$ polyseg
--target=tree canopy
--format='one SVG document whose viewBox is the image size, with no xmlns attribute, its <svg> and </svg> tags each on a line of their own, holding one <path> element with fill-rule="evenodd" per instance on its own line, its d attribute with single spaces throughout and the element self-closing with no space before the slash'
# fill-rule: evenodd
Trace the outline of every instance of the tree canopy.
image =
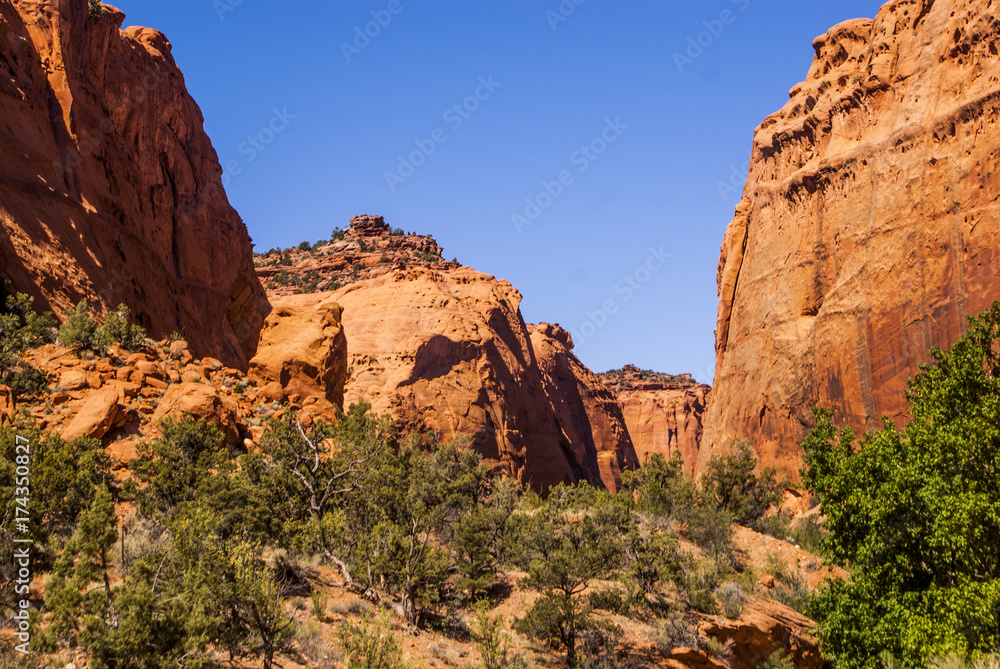
<svg viewBox="0 0 1000 669">
<path fill-rule="evenodd" d="M 926 366 L 910 383 L 906 395 L 912 420 L 901 430 L 885 418 L 882 427 L 857 439 L 851 428 L 835 429 L 831 411 L 816 410 L 817 425 L 804 443 L 804 484 L 821 500 L 831 534 L 826 543 L 831 556 L 851 571 L 850 582 L 833 582 L 812 605 L 812 612 L 821 622 L 821 638 L 825 651 L 843 668 L 882 667 L 881 654 L 887 650 L 905 667 L 924 667 L 930 655 L 975 656 L 1000 649 L 1000 304 L 996 304 L 977 318 L 970 318 L 968 332 L 947 351 L 933 350 L 935 364 Z"/>
</svg>

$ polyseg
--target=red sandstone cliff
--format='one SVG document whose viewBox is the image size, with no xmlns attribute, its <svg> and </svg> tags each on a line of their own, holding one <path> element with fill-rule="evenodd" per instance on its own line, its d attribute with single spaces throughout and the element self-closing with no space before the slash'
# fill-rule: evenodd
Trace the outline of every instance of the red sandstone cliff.
<svg viewBox="0 0 1000 669">
<path fill-rule="evenodd" d="M 622 390 L 616 394 L 623 417 L 640 463 L 646 463 L 650 455 L 658 453 L 669 459 L 678 451 L 682 456 L 685 472 L 693 476 L 698 459 L 703 432 L 703 422 L 710 395 L 710 387 L 702 384 L 694 384 L 652 389 L 640 389 Z"/>
<path fill-rule="evenodd" d="M 806 81 L 792 89 L 788 105 L 761 124 L 754 137 L 751 167 L 743 198 L 726 233 L 719 265 L 720 307 L 716 334 L 717 370 L 699 466 L 737 437 L 752 439 L 764 462 L 794 473 L 801 461 L 799 444 L 811 425 L 813 404 L 836 408 L 836 419 L 859 428 L 874 428 L 881 414 L 903 419 L 905 383 L 929 357 L 929 346 L 948 347 L 962 332 L 967 314 L 975 314 L 1000 297 L 1000 5 L 988 0 L 906 0 L 887 3 L 873 20 L 848 20 L 814 41 L 816 55 Z"/>
<path fill-rule="evenodd" d="M 573 353 L 573 342 L 570 334 L 560 326 L 543 323 L 528 326 L 531 344 L 543 376 L 544 389 L 552 410 L 573 453 L 573 459 L 585 469 L 589 480 L 600 479 L 609 490 L 616 491 L 621 485 L 620 475 L 623 470 L 636 468 L 640 464 L 616 395 L 604 385 L 599 377 L 581 363 Z"/>
<path fill-rule="evenodd" d="M 221 171 L 198 108 L 186 90 L 184 80 L 171 55 L 171 45 L 161 33 L 147 28 L 120 29 L 125 14 L 106 5 L 101 16 L 89 17 L 87 0 L 17 0 L 0 2 L 0 246 L 2 272 L 16 290 L 34 295 L 37 307 L 63 315 L 75 302 L 86 298 L 94 308 L 110 308 L 124 301 L 153 337 L 181 330 L 197 355 L 211 355 L 244 370 L 255 349 L 259 331 L 269 307 L 252 267 L 250 240 L 243 222 L 229 205 L 221 184 Z"/>
<path fill-rule="evenodd" d="M 341 367 L 330 362 L 338 356 L 320 356 L 324 337 L 338 347 L 342 336 L 348 350 L 343 402 L 369 401 L 376 413 L 389 413 L 404 432 L 432 433 L 442 441 L 465 437 L 490 462 L 537 488 L 583 479 L 616 490 L 622 469 L 636 467 L 637 459 L 614 395 L 573 355 L 570 335 L 556 325 L 527 326 L 519 310 L 521 296 L 509 283 L 442 259 L 440 246 L 430 237 L 393 231 L 380 216 L 358 216 L 334 239 L 297 250 L 272 251 L 256 256 L 257 270 L 276 306 L 262 336 L 261 351 L 251 364 L 251 375 L 273 382 L 265 393 L 293 399 L 301 395 L 293 370 L 327 369 L 332 379 L 341 379 Z M 312 305 L 340 306 L 342 331 L 325 333 L 312 326 L 300 345 L 290 346 L 285 331 L 296 331 Z M 323 386 L 328 390 L 339 385 L 318 380 L 324 374 L 313 374 L 302 383 Z"/>
</svg>

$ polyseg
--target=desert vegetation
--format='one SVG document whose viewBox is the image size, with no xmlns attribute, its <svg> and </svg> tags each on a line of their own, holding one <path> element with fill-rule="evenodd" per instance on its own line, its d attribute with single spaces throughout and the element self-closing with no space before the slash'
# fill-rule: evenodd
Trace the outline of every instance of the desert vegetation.
<svg viewBox="0 0 1000 669">
<path fill-rule="evenodd" d="M 709 648 L 697 633 L 694 616 L 699 611 L 735 617 L 756 587 L 754 574 L 735 559 L 730 524 L 751 500 L 769 496 L 767 478 L 730 490 L 725 483 L 746 464 L 744 452 L 714 464 L 713 475 L 700 488 L 684 477 L 679 459 L 653 458 L 646 468 L 625 474 L 625 493 L 616 495 L 584 483 L 555 486 L 543 499 L 509 479 L 490 476 L 477 453 L 460 445 L 397 435 L 392 424 L 358 403 L 332 423 L 300 421 L 292 410 L 271 417 L 258 451 L 233 450 L 215 425 L 189 416 L 163 418 L 157 437 L 143 441 L 124 481 L 112 475 L 110 461 L 97 440 L 66 441 L 37 429 L 23 416 L 0 429 L 0 463 L 5 499 L 14 498 L 15 435 L 27 436 L 40 452 L 33 464 L 31 529 L 41 551 L 35 568 L 45 571 L 44 606 L 36 616 L 35 648 L 52 654 L 84 652 L 93 667 L 211 666 L 226 661 L 258 661 L 265 667 L 277 666 L 278 656 L 316 663 L 335 659 L 353 667 L 405 666 L 400 642 L 407 630 L 434 629 L 470 640 L 486 668 L 527 666 L 510 641 L 516 637 L 562 654 L 568 666 L 630 666 L 644 651 L 625 644 L 620 626 L 630 619 L 661 619 L 665 632 L 656 652 L 668 653 L 680 643 Z M 323 638 L 312 618 L 324 620 L 330 586 L 319 575 L 324 565 L 340 575 L 339 587 L 366 603 L 329 638 Z M 508 620 L 491 609 L 512 591 L 526 592 L 530 606 Z M 305 613 L 294 604 L 308 599 Z"/>
<path fill-rule="evenodd" d="M 970 318 L 967 333 L 946 352 L 933 350 L 934 364 L 925 366 L 909 384 L 907 398 L 912 419 L 902 429 L 886 418 L 881 428 L 858 437 L 850 428 L 835 429 L 832 412 L 817 410 L 815 428 L 804 444 L 805 459 L 804 484 L 821 500 L 830 534 L 824 545 L 830 557 L 850 570 L 850 579 L 831 583 L 808 608 L 818 621 L 824 650 L 839 668 L 953 666 L 987 666 L 1000 646 L 1000 434 L 1000 304 L 995 304 L 978 318 Z"/>
</svg>

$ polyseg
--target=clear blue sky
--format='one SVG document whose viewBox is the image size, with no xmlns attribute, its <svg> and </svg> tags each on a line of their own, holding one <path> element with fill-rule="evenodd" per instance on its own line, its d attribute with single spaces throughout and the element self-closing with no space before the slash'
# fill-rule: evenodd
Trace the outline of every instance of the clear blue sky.
<svg viewBox="0 0 1000 669">
<path fill-rule="evenodd" d="M 224 167 L 229 199 L 245 220 L 258 251 L 326 237 L 356 214 L 382 214 L 392 226 L 435 236 L 450 258 L 509 281 L 523 293 L 522 312 L 528 322 L 558 322 L 574 334 L 580 359 L 597 372 L 631 363 L 669 373 L 689 372 L 709 383 L 713 374 L 717 260 L 722 236 L 738 201 L 754 128 L 787 101 L 787 91 L 806 76 L 813 55 L 811 40 L 842 20 L 876 14 L 879 0 L 808 1 L 796 0 L 408 0 L 279 2 L 275 0 L 119 0 L 128 24 L 154 27 L 166 33 Z M 721 182 L 738 186 L 720 193 Z"/>
</svg>

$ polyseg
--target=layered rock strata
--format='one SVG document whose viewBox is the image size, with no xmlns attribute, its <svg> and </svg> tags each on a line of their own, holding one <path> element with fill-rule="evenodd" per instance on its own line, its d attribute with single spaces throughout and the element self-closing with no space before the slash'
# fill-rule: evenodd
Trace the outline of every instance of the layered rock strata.
<svg viewBox="0 0 1000 669">
<path fill-rule="evenodd" d="M 905 422 L 905 383 L 929 357 L 930 346 L 948 347 L 961 335 L 967 319 L 1000 297 L 1000 5 L 982 0 L 900 0 L 884 5 L 874 20 L 858 19 L 842 23 L 814 41 L 815 57 L 806 80 L 791 90 L 789 103 L 757 128 L 745 194 L 725 235 L 718 270 L 720 300 L 716 335 L 717 371 L 698 467 L 737 438 L 752 440 L 763 462 L 795 475 L 801 463 L 800 442 L 810 429 L 813 405 L 835 408 L 837 421 L 862 429 L 878 427 L 880 415 Z"/>
</svg>

